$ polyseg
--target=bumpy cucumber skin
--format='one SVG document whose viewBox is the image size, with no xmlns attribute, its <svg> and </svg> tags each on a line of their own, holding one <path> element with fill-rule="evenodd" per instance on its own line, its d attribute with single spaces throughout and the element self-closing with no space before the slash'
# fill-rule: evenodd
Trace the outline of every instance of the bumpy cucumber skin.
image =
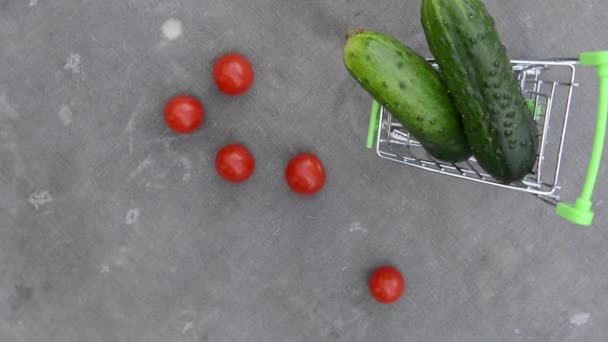
<svg viewBox="0 0 608 342">
<path fill-rule="evenodd" d="M 500 182 L 509 183 L 523 179 L 533 168 L 536 161 L 538 144 L 537 139 L 537 128 L 513 72 L 509 57 L 496 29 L 494 20 L 480 0 L 422 0 L 422 24 L 430 49 L 438 64 L 445 84 L 450 91 L 459 112 L 463 117 L 463 125 L 473 153 L 482 168 Z"/>
<path fill-rule="evenodd" d="M 467 159 L 472 155 L 459 116 L 445 86 L 442 83 L 438 73 L 431 64 L 413 50 L 401 43 L 393 37 L 380 32 L 362 30 L 349 35 L 343 51 L 343 62 L 351 75 L 375 100 L 384 105 L 412 136 L 416 138 L 427 152 L 437 159 L 449 162 L 459 162 Z"/>
</svg>

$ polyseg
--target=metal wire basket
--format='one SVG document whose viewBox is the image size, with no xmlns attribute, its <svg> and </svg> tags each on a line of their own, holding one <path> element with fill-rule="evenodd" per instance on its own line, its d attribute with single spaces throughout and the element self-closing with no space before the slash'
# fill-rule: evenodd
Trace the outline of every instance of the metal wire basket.
<svg viewBox="0 0 608 342">
<path fill-rule="evenodd" d="M 377 154 L 381 158 L 439 174 L 517 191 L 527 192 L 557 207 L 558 214 L 575 223 L 583 225 L 592 225 L 591 197 L 599 168 L 606 127 L 606 114 L 608 107 L 608 52 L 592 52 L 583 54 L 580 59 L 530 60 L 512 60 L 513 70 L 523 93 L 527 99 L 539 132 L 539 151 L 534 169 L 520 182 L 506 185 L 497 181 L 480 167 L 474 157 L 462 163 L 447 163 L 433 158 L 403 127 L 388 111 L 377 102 L 373 101 L 368 140 L 368 148 L 375 146 Z M 587 179 L 581 196 L 574 205 L 560 203 L 560 182 L 562 160 L 567 129 L 574 89 L 578 86 L 576 82 L 576 71 L 579 64 L 597 65 L 600 78 L 600 99 L 596 137 Z M 433 60 L 428 60 L 437 68 Z"/>
</svg>

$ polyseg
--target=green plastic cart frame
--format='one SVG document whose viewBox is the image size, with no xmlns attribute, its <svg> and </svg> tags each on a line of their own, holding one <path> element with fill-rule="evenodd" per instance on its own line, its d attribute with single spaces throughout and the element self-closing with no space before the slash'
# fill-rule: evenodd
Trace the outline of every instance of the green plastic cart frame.
<svg viewBox="0 0 608 342">
<path fill-rule="evenodd" d="M 592 196 L 597 182 L 606 134 L 608 111 L 608 51 L 583 52 L 578 59 L 568 59 L 545 61 L 513 61 L 513 66 L 532 74 L 536 72 L 536 82 L 538 83 L 538 71 L 535 67 L 540 68 L 547 65 L 556 66 L 566 66 L 572 68 L 572 75 L 565 115 L 555 178 L 556 184 L 559 171 L 564 140 L 565 129 L 568 117 L 574 82 L 574 65 L 579 64 L 587 66 L 595 66 L 599 80 L 599 88 L 596 129 L 586 176 L 580 196 L 574 203 L 567 203 L 559 201 L 550 202 L 556 206 L 556 213 L 561 217 L 575 224 L 583 226 L 591 226 L 594 219 Z M 463 167 L 455 164 L 445 164 L 434 159 L 426 160 L 416 157 L 408 150 L 406 156 L 401 156 L 395 153 L 390 145 L 392 137 L 390 114 L 385 112 L 382 106 L 374 100 L 372 104 L 370 122 L 367 140 L 367 148 L 372 149 L 375 145 L 379 156 L 388 159 L 431 171 L 500 186 L 507 188 L 528 191 L 538 195 L 543 199 L 542 192 L 525 183 L 507 186 L 499 184 L 469 162 Z M 408 149 L 416 144 L 415 139 L 401 128 L 399 132 L 402 145 L 406 145 Z M 543 110 L 537 100 L 530 103 L 536 119 L 537 113 Z M 546 110 L 545 124 L 548 125 L 551 103 L 548 102 Z M 544 160 L 541 146 L 541 153 L 538 160 Z M 543 132 L 543 143 L 545 138 L 546 128 Z M 560 188 L 555 184 L 553 190 Z M 471 170 L 464 169 L 470 165 Z M 540 179 L 540 169 L 537 175 Z M 555 91 L 555 83 L 552 90 Z M 548 195 L 554 195 L 551 191 Z"/>
</svg>

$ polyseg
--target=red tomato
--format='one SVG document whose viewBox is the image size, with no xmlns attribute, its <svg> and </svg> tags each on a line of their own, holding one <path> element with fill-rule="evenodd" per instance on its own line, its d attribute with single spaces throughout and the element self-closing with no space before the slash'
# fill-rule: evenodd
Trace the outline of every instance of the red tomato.
<svg viewBox="0 0 608 342">
<path fill-rule="evenodd" d="M 286 168 L 285 173 L 286 182 L 291 189 L 297 193 L 305 195 L 311 195 L 319 191 L 324 185 L 326 176 L 323 164 L 317 156 L 309 152 L 304 152 L 297 155 L 290 160 Z"/>
<path fill-rule="evenodd" d="M 386 265 L 376 269 L 372 274 L 369 280 L 369 289 L 373 297 L 378 301 L 385 304 L 393 303 L 400 299 L 405 289 L 405 280 L 399 270 L 393 266 Z"/>
<path fill-rule="evenodd" d="M 229 144 L 219 150 L 216 156 L 216 169 L 219 175 L 228 181 L 237 183 L 245 181 L 253 174 L 255 166 L 255 161 L 253 156 L 245 146 L 241 144 Z"/>
<path fill-rule="evenodd" d="M 250 62 L 242 55 L 238 53 L 232 52 L 222 56 L 215 62 L 213 70 L 213 77 L 219 89 L 223 92 L 230 95 L 239 95 L 245 93 L 250 87 L 254 79 L 254 71 Z"/>
<path fill-rule="evenodd" d="M 165 105 L 164 114 L 165 121 L 169 128 L 178 133 L 190 133 L 200 127 L 204 118 L 204 107 L 196 97 L 189 95 L 178 95 L 171 98 Z"/>
</svg>

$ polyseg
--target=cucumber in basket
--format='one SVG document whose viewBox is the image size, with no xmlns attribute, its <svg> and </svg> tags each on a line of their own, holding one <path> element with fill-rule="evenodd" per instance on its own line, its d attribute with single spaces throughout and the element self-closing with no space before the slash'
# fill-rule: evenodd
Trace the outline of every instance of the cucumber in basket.
<svg viewBox="0 0 608 342">
<path fill-rule="evenodd" d="M 349 33 L 343 52 L 343 61 L 351 76 L 377 101 L 386 107 L 413 137 L 418 140 L 428 153 L 438 159 L 451 162 L 458 162 L 468 159 L 471 154 L 462 125 L 461 120 L 450 97 L 437 72 L 428 61 L 390 35 L 374 31 L 360 30 Z"/>
<path fill-rule="evenodd" d="M 480 0 L 422 0 L 421 21 L 430 50 L 435 58 L 445 82 L 463 119 L 464 129 L 473 153 L 481 167 L 501 183 L 508 183 L 521 180 L 532 170 L 536 160 L 538 146 L 536 126 L 513 72 L 509 57 L 496 29 L 494 20 Z"/>
</svg>

